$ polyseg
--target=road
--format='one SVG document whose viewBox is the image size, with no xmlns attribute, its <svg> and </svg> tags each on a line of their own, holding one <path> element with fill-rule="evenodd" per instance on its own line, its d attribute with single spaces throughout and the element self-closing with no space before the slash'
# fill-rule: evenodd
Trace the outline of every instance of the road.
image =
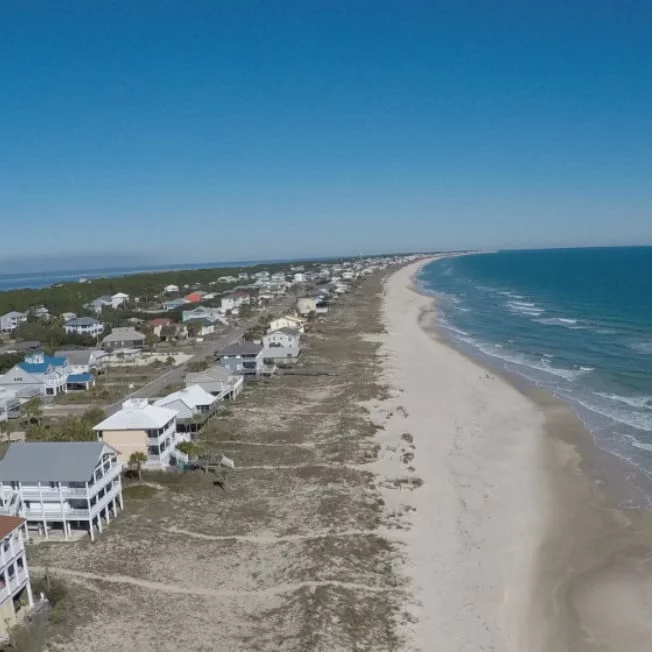
<svg viewBox="0 0 652 652">
<path fill-rule="evenodd" d="M 172 384 L 183 384 L 188 365 L 193 362 L 204 361 L 207 357 L 212 359 L 218 351 L 240 340 L 246 330 L 253 326 L 264 316 L 270 313 L 278 313 L 282 314 L 289 309 L 296 299 L 293 295 L 284 297 L 278 302 L 256 313 L 235 327 L 233 326 L 219 338 L 202 342 L 197 345 L 193 356 L 184 363 L 171 369 L 165 371 L 134 391 L 124 396 L 119 400 L 103 408 L 108 415 L 115 413 L 121 408 L 123 401 L 129 398 L 149 398 L 162 395 L 166 387 Z M 45 415 L 49 417 L 63 417 L 71 415 L 80 415 L 95 404 L 53 404 L 44 406 Z"/>
<path fill-rule="evenodd" d="M 198 348 L 192 357 L 184 363 L 169 370 L 156 377 L 141 387 L 126 395 L 118 401 L 106 407 L 105 411 L 109 416 L 120 409 L 123 401 L 129 398 L 149 398 L 162 395 L 165 388 L 171 384 L 183 383 L 188 365 L 194 362 L 203 361 L 208 357 L 212 359 L 218 351 L 240 340 L 246 330 L 255 325 L 262 317 L 271 312 L 286 311 L 295 299 L 291 296 L 286 296 L 279 302 L 262 310 L 240 324 L 236 327 L 231 327 L 230 330 L 217 339 L 204 341 Z"/>
</svg>

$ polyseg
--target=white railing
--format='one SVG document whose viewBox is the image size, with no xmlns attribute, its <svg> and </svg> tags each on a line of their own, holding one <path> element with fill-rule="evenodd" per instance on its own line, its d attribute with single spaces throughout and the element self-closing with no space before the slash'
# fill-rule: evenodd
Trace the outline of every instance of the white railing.
<svg viewBox="0 0 652 652">
<path fill-rule="evenodd" d="M 64 517 L 66 520 L 77 519 L 88 520 L 96 515 L 100 511 L 106 507 L 110 502 L 117 498 L 118 494 L 118 487 L 116 484 L 113 489 L 108 492 L 102 499 L 98 501 L 88 509 L 84 509 L 66 508 L 65 505 L 63 510 L 48 512 L 43 516 L 38 512 L 26 512 L 25 518 L 29 520 L 62 520 Z"/>
</svg>

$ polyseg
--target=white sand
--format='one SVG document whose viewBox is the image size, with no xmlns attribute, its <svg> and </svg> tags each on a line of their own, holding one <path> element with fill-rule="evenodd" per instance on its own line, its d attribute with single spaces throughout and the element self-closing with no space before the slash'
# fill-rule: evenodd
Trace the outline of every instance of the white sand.
<svg viewBox="0 0 652 652">
<path fill-rule="evenodd" d="M 537 649 L 541 622 L 534 616 L 531 602 L 535 557 L 545 529 L 547 496 L 539 461 L 543 432 L 544 414 L 533 402 L 420 327 L 418 319 L 433 308 L 433 300 L 409 289 L 421 262 L 399 270 L 387 282 L 385 304 L 386 335 L 381 338 L 386 356 L 386 376 L 394 398 L 379 404 L 374 418 L 386 426 L 377 437 L 382 449 L 376 471 L 387 478 L 420 477 L 424 484 L 414 491 L 390 489 L 384 491 L 389 511 L 408 505 L 417 510 L 408 512 L 409 526 L 397 536 L 406 543 L 407 565 L 418 603 L 412 610 L 418 621 L 408 627 L 409 649 L 424 651 L 531 651 Z M 414 460 L 406 466 L 400 455 L 407 447 L 403 432 L 414 437 Z"/>
</svg>

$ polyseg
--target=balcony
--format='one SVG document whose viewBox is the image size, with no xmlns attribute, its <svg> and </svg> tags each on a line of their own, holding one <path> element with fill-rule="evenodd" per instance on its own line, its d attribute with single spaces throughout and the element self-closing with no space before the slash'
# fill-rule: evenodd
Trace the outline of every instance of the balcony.
<svg viewBox="0 0 652 652">
<path fill-rule="evenodd" d="M 64 505 L 63 512 L 61 509 L 55 510 L 46 510 L 43 516 L 40 509 L 25 510 L 25 518 L 28 520 L 34 520 L 59 521 L 64 519 L 69 520 L 88 520 L 96 515 L 118 496 L 118 485 L 116 484 L 109 488 L 104 496 L 88 509 L 83 508 L 73 508 Z"/>
<path fill-rule="evenodd" d="M 148 431 L 148 437 L 147 437 L 149 445 L 159 444 L 167 438 L 173 438 L 176 430 L 176 425 L 174 421 L 166 427 L 161 430 L 160 434 L 157 433 L 157 431 Z"/>
</svg>

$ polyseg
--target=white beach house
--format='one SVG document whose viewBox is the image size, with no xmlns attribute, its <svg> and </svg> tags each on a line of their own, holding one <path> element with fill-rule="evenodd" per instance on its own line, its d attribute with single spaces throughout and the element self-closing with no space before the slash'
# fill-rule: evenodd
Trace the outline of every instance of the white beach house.
<svg viewBox="0 0 652 652">
<path fill-rule="evenodd" d="M 122 489 L 120 477 L 121 465 L 117 459 L 118 453 L 115 449 L 101 442 L 13 442 L 9 447 L 0 465 L 0 513 L 25 518 L 28 527 L 32 527 L 47 538 L 52 530 L 61 530 L 65 539 L 70 538 L 73 529 L 87 529 L 93 541 L 95 529 L 102 533 L 102 519 L 110 523 L 110 513 L 117 517 L 117 507 L 123 508 Z"/>
<path fill-rule="evenodd" d="M 146 453 L 147 459 L 144 468 L 165 469 L 170 466 L 170 455 L 175 451 L 177 424 L 177 411 L 168 408 L 150 405 L 146 398 L 134 398 L 124 401 L 120 410 L 94 426 L 93 430 L 97 433 L 98 439 L 119 451 L 118 458 L 121 463 L 128 463 L 132 453 L 137 452 Z"/>
<path fill-rule="evenodd" d="M 207 369 L 197 372 L 190 372 L 186 374 L 185 381 L 186 387 L 194 385 L 198 385 L 206 391 L 219 399 L 227 398 L 234 401 L 243 389 L 244 380 L 242 376 L 233 374 L 230 369 L 219 365 L 213 365 Z"/>
<path fill-rule="evenodd" d="M 215 412 L 219 404 L 219 399 L 205 390 L 198 384 L 193 384 L 155 401 L 154 406 L 166 408 L 173 410 L 177 413 L 177 441 L 190 440 L 196 435 Z"/>
<path fill-rule="evenodd" d="M 91 317 L 82 316 L 74 318 L 64 323 L 64 329 L 67 334 L 76 334 L 82 336 L 98 337 L 104 330 L 104 325 L 97 320 Z"/>
<path fill-rule="evenodd" d="M 25 551 L 25 520 L 20 517 L 1 515 L 0 520 L 0 641 L 7 641 L 10 628 L 15 624 L 22 610 L 26 610 L 33 605 L 33 597 Z"/>
</svg>

